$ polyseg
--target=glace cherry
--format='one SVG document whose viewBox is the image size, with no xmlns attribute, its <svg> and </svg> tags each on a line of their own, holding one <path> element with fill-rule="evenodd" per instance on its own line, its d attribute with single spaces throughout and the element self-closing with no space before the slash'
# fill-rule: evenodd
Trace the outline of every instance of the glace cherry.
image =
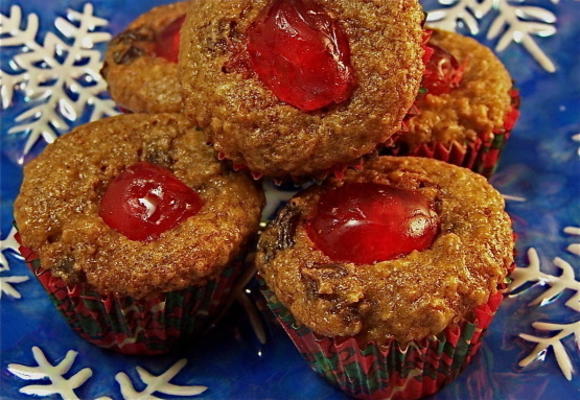
<svg viewBox="0 0 580 400">
<path fill-rule="evenodd" d="M 149 241 L 157 239 L 161 234 L 175 227 L 186 219 L 198 213 L 203 204 L 199 195 L 193 190 L 177 179 L 171 171 L 156 165 L 145 162 L 139 162 L 129 167 L 110 183 L 100 203 L 100 215 L 108 226 L 132 240 L 139 241 Z"/>
<path fill-rule="evenodd" d="M 430 247 L 438 234 L 439 227 L 438 216 L 427 199 L 416 191 L 400 189 L 375 183 L 348 183 L 341 187 L 322 194 L 314 215 L 307 223 L 306 228 L 309 236 L 319 250 L 336 262 L 351 262 L 359 264 L 367 264 L 399 258 L 416 250 L 423 250 Z"/>
<path fill-rule="evenodd" d="M 180 49 L 180 32 L 186 16 L 181 16 L 168 25 L 162 32 L 157 35 L 155 43 L 155 52 L 156 56 L 163 58 L 172 63 L 177 63 Z"/>
<path fill-rule="evenodd" d="M 441 48 L 430 43 L 428 47 L 432 48 L 433 52 L 427 64 L 422 84 L 422 87 L 428 90 L 429 94 L 440 95 L 448 93 L 459 86 L 463 77 L 464 68 L 453 55 Z"/>
<path fill-rule="evenodd" d="M 247 48 L 249 55 L 251 67 L 265 85 L 281 100 L 305 112 L 317 110 L 329 105 L 341 103 L 349 99 L 355 86 L 354 72 L 351 63 L 351 53 L 347 35 L 338 22 L 331 18 L 322 7 L 309 0 L 273 0 L 271 4 L 247 30 L 248 41 Z"/>
</svg>

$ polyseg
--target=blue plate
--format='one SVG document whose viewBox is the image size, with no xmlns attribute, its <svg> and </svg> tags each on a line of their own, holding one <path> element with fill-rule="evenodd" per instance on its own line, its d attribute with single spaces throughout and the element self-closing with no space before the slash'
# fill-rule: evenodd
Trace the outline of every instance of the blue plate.
<svg viewBox="0 0 580 400">
<path fill-rule="evenodd" d="M 343 395 L 312 373 L 284 334 L 265 317 L 267 344 L 259 342 L 242 308 L 235 309 L 209 337 L 164 357 L 147 358 L 131 357 L 105 352 L 84 342 L 73 333 L 17 255 L 11 229 L 13 204 L 22 178 L 22 165 L 41 151 L 46 142 L 80 124 L 115 112 L 98 72 L 100 55 L 111 35 L 120 32 L 135 16 L 164 1 L 88 0 L 9 0 L 0 4 L 2 105 L 1 154 L 1 221 L 2 253 L 0 270 L 1 292 L 1 399 L 25 398 L 34 394 L 68 398 L 142 398 L 259 399 L 344 399 Z M 458 380 L 436 395 L 435 399 L 580 399 L 580 284 L 574 274 L 580 274 L 580 53 L 580 3 L 570 0 L 433 0 L 424 2 L 433 24 L 470 34 L 496 49 L 522 90 L 522 118 L 508 146 L 499 172 L 492 182 L 506 197 L 518 236 L 518 290 L 503 305 L 486 338 L 481 352 Z M 270 210 L 290 193 L 270 192 Z"/>
</svg>

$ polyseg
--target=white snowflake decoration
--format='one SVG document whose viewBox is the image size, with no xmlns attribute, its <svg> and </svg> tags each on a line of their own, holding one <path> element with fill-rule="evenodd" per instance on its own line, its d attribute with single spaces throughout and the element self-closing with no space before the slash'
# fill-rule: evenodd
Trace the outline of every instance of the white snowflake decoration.
<svg viewBox="0 0 580 400">
<path fill-rule="evenodd" d="M 245 289 L 249 291 L 247 293 L 241 292 L 236 295 L 236 299 L 239 304 L 243 307 L 250 324 L 255 335 L 259 342 L 263 345 L 267 343 L 267 336 L 265 328 L 262 322 L 262 318 L 260 317 L 260 313 L 255 304 L 248 295 L 252 293 L 249 289 Z"/>
<path fill-rule="evenodd" d="M 580 145 L 580 133 L 578 133 L 572 136 L 572 140 Z M 578 156 L 580 157 L 580 146 L 577 151 Z"/>
<path fill-rule="evenodd" d="M 196 396 L 206 391 L 208 387 L 202 386 L 182 386 L 169 383 L 184 368 L 187 363 L 187 359 L 182 359 L 177 362 L 161 375 L 156 376 L 141 367 L 136 368 L 139 377 L 146 386 L 142 391 L 137 391 L 128 375 L 123 372 L 119 372 L 115 377 L 120 387 L 121 394 L 125 400 L 161 400 L 161 398 L 153 395 L 154 393 L 184 397 Z"/>
<path fill-rule="evenodd" d="M 532 248 L 528 250 L 529 265 L 525 268 L 518 268 L 511 274 L 512 282 L 509 289 L 513 292 L 529 282 L 537 282 L 543 286 L 548 285 L 550 288 L 546 290 L 533 300 L 529 305 L 533 306 L 538 305 L 542 305 L 550 301 L 567 290 L 571 290 L 576 293 L 564 304 L 577 312 L 580 312 L 580 282 L 576 280 L 574 270 L 570 264 L 561 258 L 557 258 L 553 261 L 556 266 L 562 270 L 561 276 L 556 276 L 545 273 L 540 270 L 540 260 L 536 249 Z"/>
<path fill-rule="evenodd" d="M 580 282 L 576 279 L 573 267 L 563 259 L 557 258 L 553 260 L 554 264 L 563 271 L 559 277 L 541 272 L 539 253 L 532 247 L 528 252 L 529 263 L 528 267 L 516 269 L 512 275 L 513 282 L 510 286 L 510 291 L 515 291 L 530 282 L 543 285 L 547 285 L 550 287 L 533 300 L 529 305 L 542 305 L 569 290 L 576 293 L 564 304 L 576 312 L 580 312 Z M 571 381 L 574 370 L 570 357 L 562 341 L 570 335 L 574 335 L 576 346 L 580 351 L 580 320 L 569 324 L 562 324 L 546 322 L 532 322 L 532 327 L 540 331 L 549 332 L 559 332 L 551 337 L 541 337 L 522 333 L 518 336 L 529 342 L 537 343 L 536 347 L 523 359 L 519 362 L 520 366 L 525 367 L 544 355 L 551 347 L 553 351 L 557 362 L 565 378 Z M 580 229 L 575 227 L 568 227 L 564 231 L 570 234 L 580 234 Z"/>
<path fill-rule="evenodd" d="M 573 323 L 567 324 L 558 324 L 542 322 L 536 322 L 531 325 L 536 329 L 547 332 L 560 332 L 551 337 L 539 337 L 527 334 L 520 334 L 519 337 L 530 342 L 537 343 L 537 345 L 528 356 L 520 361 L 519 364 L 522 367 L 526 367 L 538 358 L 538 356 L 545 353 L 549 348 L 553 349 L 557 362 L 562 372 L 567 380 L 572 380 L 574 369 L 569 356 L 562 342 L 562 340 L 571 335 L 574 335 L 577 348 L 580 350 L 580 320 Z"/>
<path fill-rule="evenodd" d="M 64 359 L 56 365 L 48 361 L 43 351 L 38 347 L 34 346 L 31 351 L 38 366 L 30 366 L 13 363 L 8 365 L 7 370 L 12 374 L 24 380 L 38 381 L 47 379 L 51 382 L 25 386 L 19 389 L 20 393 L 33 396 L 45 396 L 58 395 L 65 400 L 80 400 L 75 391 L 93 376 L 92 368 L 84 368 L 69 378 L 65 377 L 75 362 L 78 352 L 72 350 L 68 351 Z M 181 359 L 160 375 L 156 376 L 139 366 L 136 369 L 141 381 L 147 386 L 141 391 L 137 391 L 128 375 L 120 371 L 115 377 L 124 400 L 163 400 L 153 394 L 183 397 L 192 397 L 204 393 L 208 388 L 204 386 L 184 386 L 172 384 L 171 380 L 180 373 L 187 363 L 187 359 Z M 112 400 L 107 396 L 97 398 L 97 400 Z"/>
<path fill-rule="evenodd" d="M 59 395 L 66 400 L 78 400 L 75 390 L 84 384 L 92 375 L 92 370 L 89 368 L 84 368 L 69 378 L 65 378 L 75 361 L 78 354 L 76 351 L 69 350 L 64 358 L 59 364 L 55 365 L 48 361 L 42 350 L 38 347 L 34 346 L 31 351 L 38 366 L 29 366 L 12 363 L 8 365 L 8 371 L 19 378 L 26 380 L 41 380 L 48 379 L 51 383 L 42 384 L 28 385 L 19 389 L 20 393 L 29 395 L 44 396 Z"/>
<path fill-rule="evenodd" d="M 464 23 L 472 35 L 477 35 L 479 32 L 479 24 L 478 20 L 485 16 L 493 6 L 493 0 L 484 0 L 482 3 L 477 0 L 438 0 L 438 2 L 446 7 L 430 11 L 427 20 L 430 26 L 450 31 L 455 31 L 457 23 Z"/>
<path fill-rule="evenodd" d="M 496 48 L 497 52 L 502 52 L 513 42 L 520 44 L 531 54 L 546 71 L 553 73 L 556 71 L 556 66 L 552 61 L 543 51 L 536 42 L 533 36 L 547 37 L 555 34 L 556 30 L 555 26 L 556 18 L 555 14 L 548 10 L 540 7 L 517 4 L 511 4 L 506 0 L 496 0 L 499 13 L 487 32 L 487 38 L 492 40 L 499 38 Z"/>
<path fill-rule="evenodd" d="M 26 132 L 27 138 L 22 155 L 27 155 L 41 137 L 49 144 L 61 133 L 71 127 L 72 123 L 78 120 L 86 109 L 90 109 L 90 119 L 95 120 L 116 114 L 114 102 L 104 97 L 107 87 L 99 72 L 102 66 L 101 53 L 93 46 L 110 40 L 111 34 L 98 30 L 109 24 L 106 20 L 93 15 L 93 5 L 87 2 L 80 11 L 67 9 L 66 18 L 58 17 L 54 23 L 57 33 L 48 32 L 42 42 L 38 42 L 39 18 L 34 12 L 23 18 L 21 6 L 15 5 L 11 6 L 9 15 L 0 14 L 0 48 L 17 47 L 19 52 L 9 61 L 10 71 L 0 70 L 0 90 L 2 109 L 12 107 L 15 91 L 23 92 L 27 99 L 27 109 L 15 118 L 16 125 L 8 130 L 9 134 Z"/>
<path fill-rule="evenodd" d="M 0 240 L 0 273 L 7 274 L 10 270 L 10 265 L 3 251 L 11 251 L 16 257 L 21 258 L 18 253 L 18 249 L 19 245 L 15 239 L 16 229 L 13 227 L 5 239 Z M 14 286 L 14 285 L 25 282 L 29 280 L 29 276 L 12 276 L 0 275 L 0 300 L 4 294 L 5 295 L 18 299 L 22 298 L 21 294 Z"/>
<path fill-rule="evenodd" d="M 26 276 L 0 276 L 0 297 L 1 299 L 3 294 L 10 296 L 16 299 L 21 299 L 22 297 L 21 293 L 14 287 L 14 285 L 28 281 L 30 279 Z"/>
<path fill-rule="evenodd" d="M 512 42 L 523 46 L 545 70 L 552 73 L 556 71 L 556 67 L 552 60 L 545 53 L 537 43 L 535 37 L 546 37 L 554 35 L 557 31 L 555 25 L 557 19 L 555 14 L 546 8 L 524 4 L 526 0 L 513 1 L 509 0 L 437 0 L 444 7 L 430 11 L 427 20 L 430 26 L 442 29 L 454 31 L 458 23 L 464 24 L 473 36 L 480 32 L 480 20 L 487 16 L 493 9 L 497 14 L 487 32 L 487 39 L 492 40 L 498 39 L 496 50 L 502 53 Z M 551 0 L 552 3 L 558 3 L 558 0 Z"/>
<path fill-rule="evenodd" d="M 580 243 L 573 243 L 567 247 L 567 251 L 577 256 L 580 256 Z M 580 236 L 580 227 L 573 227 L 572 226 L 564 228 L 564 233 L 574 236 Z"/>
<path fill-rule="evenodd" d="M 523 203 L 527 202 L 527 199 L 525 197 L 519 196 L 514 195 L 502 194 L 503 197 L 506 202 L 514 202 Z"/>
<path fill-rule="evenodd" d="M 17 257 L 21 258 L 18 252 L 19 250 L 19 245 L 15 238 L 17 232 L 15 227 L 12 227 L 9 233 L 5 239 L 0 240 L 0 272 L 6 271 L 10 270 L 9 263 L 7 259 L 4 254 L 4 251 L 10 251 L 16 254 Z"/>
</svg>

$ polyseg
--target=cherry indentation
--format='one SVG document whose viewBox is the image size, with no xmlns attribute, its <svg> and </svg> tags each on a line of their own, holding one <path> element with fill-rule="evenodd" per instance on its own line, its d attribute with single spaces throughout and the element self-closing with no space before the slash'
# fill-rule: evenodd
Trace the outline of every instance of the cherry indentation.
<svg viewBox="0 0 580 400">
<path fill-rule="evenodd" d="M 431 44 L 427 45 L 432 48 L 433 52 L 427 63 L 422 85 L 423 88 L 427 89 L 429 94 L 439 95 L 446 94 L 459 87 L 463 77 L 464 72 L 464 68 L 453 55 L 436 45 Z"/>
<path fill-rule="evenodd" d="M 151 241 L 156 239 L 165 232 L 175 227 L 188 218 L 198 213 L 203 205 L 202 200 L 198 194 L 182 182 L 169 170 L 147 162 L 139 162 L 129 167 L 110 183 L 101 201 L 99 214 L 108 226 L 132 240 L 139 241 Z"/>
<path fill-rule="evenodd" d="M 185 15 L 176 19 L 167 26 L 166 26 L 164 30 L 157 35 L 155 42 L 155 52 L 156 56 L 163 58 L 168 61 L 174 63 L 178 62 L 180 47 L 180 32 L 185 19 Z"/>
<path fill-rule="evenodd" d="M 353 69 L 351 65 L 351 53 L 347 35 L 338 22 L 334 19 L 320 6 L 310 0 L 273 0 L 269 6 L 247 30 L 248 41 L 247 46 L 251 67 L 265 86 L 269 88 L 280 100 L 306 112 L 317 110 L 332 104 L 339 104 L 349 99 L 356 84 Z"/>
<path fill-rule="evenodd" d="M 348 183 L 341 187 L 325 192 L 321 197 L 315 212 L 306 225 L 308 235 L 317 248 L 333 260 L 339 262 L 350 262 L 358 264 L 367 264 L 399 258 L 417 250 L 421 251 L 430 247 L 434 241 L 439 231 L 439 217 L 431 206 L 430 201 L 417 191 L 400 189 L 375 183 Z"/>
</svg>

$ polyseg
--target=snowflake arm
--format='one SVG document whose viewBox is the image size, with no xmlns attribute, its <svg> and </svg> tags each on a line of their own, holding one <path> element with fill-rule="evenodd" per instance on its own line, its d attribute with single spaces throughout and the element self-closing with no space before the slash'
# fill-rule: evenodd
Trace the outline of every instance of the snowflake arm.
<svg viewBox="0 0 580 400">
<path fill-rule="evenodd" d="M 1 47 L 21 46 L 23 42 L 26 43 L 34 43 L 35 41 L 39 26 L 39 17 L 35 14 L 28 14 L 24 31 L 20 27 L 22 24 L 22 9 L 17 5 L 12 5 L 10 9 L 9 15 L 0 14 L 0 34 L 5 35 L 9 35 L 1 39 Z"/>
<path fill-rule="evenodd" d="M 473 35 L 479 34 L 479 24 L 477 19 L 482 17 L 489 12 L 493 4 L 493 0 L 487 0 L 480 2 L 473 0 L 439 0 L 439 3 L 448 7 L 437 9 L 429 12 L 427 20 L 430 26 L 450 31 L 454 31 L 458 21 L 462 21 Z"/>
<path fill-rule="evenodd" d="M 22 259 L 18 252 L 19 245 L 15 238 L 17 231 L 15 227 L 12 227 L 9 233 L 5 239 L 0 240 L 0 272 L 10 271 L 10 269 L 8 261 L 4 255 L 4 251 L 10 251 L 14 253 L 18 258 Z"/>
<path fill-rule="evenodd" d="M 26 380 L 33 380 L 50 379 L 50 384 L 43 384 L 29 385 L 22 387 L 19 391 L 24 394 L 42 396 L 48 396 L 56 394 L 60 395 L 63 399 L 72 400 L 78 400 L 75 390 L 84 384 L 92 375 L 92 370 L 89 368 L 84 368 L 69 378 L 63 377 L 68 373 L 75 361 L 78 354 L 76 351 L 69 350 L 64 358 L 58 365 L 53 365 L 46 357 L 42 350 L 38 347 L 34 346 L 32 349 L 33 356 L 38 366 L 29 366 L 12 363 L 8 365 L 8 371 L 19 378 Z"/>
<path fill-rule="evenodd" d="M 551 348 L 553 349 L 557 362 L 564 376 L 570 381 L 572 377 L 574 370 L 571 360 L 562 342 L 563 339 L 573 334 L 575 337 L 576 346 L 580 348 L 580 321 L 569 324 L 560 324 L 541 322 L 536 322 L 532 324 L 535 329 L 548 332 L 560 332 L 551 337 L 539 337 L 527 334 L 521 334 L 518 336 L 527 341 L 532 342 L 537 344 L 530 354 L 519 362 L 520 367 L 526 367 L 539 357 L 539 355 Z"/>
<path fill-rule="evenodd" d="M 518 289 L 529 282 L 534 282 L 551 286 L 532 301 L 529 305 L 537 305 L 542 304 L 552 299 L 563 292 L 567 289 L 572 290 L 576 293 L 567 301 L 565 305 L 574 310 L 580 313 L 580 283 L 576 280 L 574 270 L 570 264 L 561 258 L 557 258 L 553 261 L 556 266 L 562 270 L 562 274 L 559 276 L 548 275 L 540 270 L 540 260 L 537 252 L 533 247 L 528 250 L 529 265 L 525 268 L 517 268 L 512 274 L 512 282 L 509 289 L 512 292 Z"/>
<path fill-rule="evenodd" d="M 580 243 L 573 243 L 567 247 L 567 251 L 577 256 L 580 256 Z M 564 233 L 574 236 L 580 236 L 580 227 L 575 227 L 571 226 L 564 229 Z M 580 142 L 580 134 L 576 136 L 578 136 L 578 142 Z"/>
<path fill-rule="evenodd" d="M 23 82 L 29 79 L 29 75 L 25 73 L 15 74 L 8 74 L 3 71 L 0 75 L 0 91 L 1 103 L 2 109 L 7 109 L 12 103 L 14 95 L 15 87 L 19 85 Z"/>
<path fill-rule="evenodd" d="M 505 201 L 516 202 L 522 203 L 527 202 L 527 199 L 521 196 L 510 195 L 506 194 L 502 194 L 502 198 L 503 197 Z"/>
<path fill-rule="evenodd" d="M 572 141 L 577 142 L 575 143 L 580 143 L 580 133 L 577 133 L 572 136 Z M 580 146 L 577 151 L 578 156 L 580 157 Z M 580 233 L 577 233 L 577 235 L 580 235 Z M 576 228 L 579 229 L 580 231 L 580 228 Z"/>
<path fill-rule="evenodd" d="M 0 300 L 4 294 L 5 295 L 12 297 L 16 299 L 21 299 L 22 297 L 21 293 L 12 285 L 25 282 L 29 280 L 29 277 L 25 276 L 9 276 L 7 277 L 0 277 Z"/>
<path fill-rule="evenodd" d="M 16 229 L 13 227 L 7 237 L 0 241 L 0 273 L 5 273 L 10 271 L 10 265 L 3 251 L 10 251 L 14 253 L 16 257 L 21 258 L 18 252 L 19 245 L 15 239 Z M 21 293 L 14 287 L 17 284 L 25 282 L 29 280 L 29 276 L 0 276 L 0 299 L 5 295 L 17 299 L 21 299 L 22 297 Z"/>
<path fill-rule="evenodd" d="M 504 51 L 512 42 L 521 43 L 526 50 L 532 55 L 545 70 L 552 73 L 556 71 L 556 66 L 552 61 L 543 51 L 534 40 L 533 35 L 543 37 L 550 36 L 556 33 L 556 29 L 553 25 L 556 21 L 556 17 L 554 13 L 544 8 L 531 6 L 513 5 L 506 0 L 500 0 L 497 5 L 499 13 L 488 30 L 487 39 L 492 40 L 500 37 L 495 49 L 499 52 Z"/>
<path fill-rule="evenodd" d="M 32 13 L 28 15 L 28 23 L 25 29 L 20 29 L 22 22 L 22 11 L 20 6 L 13 6 L 9 15 L 0 15 L 1 28 L 4 36 L 0 42 L 0 46 L 20 47 L 20 51 L 10 61 L 11 71 L 0 71 L 2 106 L 6 108 L 12 105 L 15 90 L 23 92 L 29 100 L 27 104 L 28 108 L 15 118 L 15 125 L 7 132 L 13 134 L 25 132 L 27 136 L 23 154 L 28 154 L 40 138 L 49 143 L 53 142 L 59 134 L 67 130 L 83 113 L 87 106 L 91 107 L 91 120 L 117 114 L 114 103 L 105 97 L 106 85 L 99 73 L 101 66 L 101 53 L 94 48 L 97 44 L 107 42 L 111 37 L 110 33 L 98 30 L 107 25 L 107 21 L 94 15 L 94 6 L 87 2 L 80 11 L 69 9 L 65 18 L 60 17 L 55 20 L 56 33 L 48 32 L 41 43 L 37 41 L 38 25 L 38 16 Z M 69 96 L 72 91 L 77 96 Z"/>
<path fill-rule="evenodd" d="M 256 307 L 255 303 L 244 293 L 240 292 L 236 297 L 236 299 L 240 305 L 242 305 L 250 323 L 254 333 L 256 337 L 261 344 L 267 344 L 267 335 L 261 319 L 260 314 Z"/>
<path fill-rule="evenodd" d="M 9 15 L 0 14 L 0 35 L 4 36 L 0 41 L 0 47 L 10 47 L 26 45 L 34 43 L 35 41 L 39 26 L 39 17 L 35 14 L 28 15 L 24 30 L 19 27 L 22 25 L 22 15 L 21 8 L 14 4 L 10 9 Z M 29 75 L 25 72 L 11 74 L 1 71 L 0 76 L 0 91 L 2 107 L 4 109 L 8 108 L 12 103 L 14 94 L 14 88 L 29 79 Z"/>
<path fill-rule="evenodd" d="M 162 374 L 157 376 L 152 374 L 140 366 L 136 369 L 140 379 L 146 386 L 143 391 L 137 391 L 133 385 L 131 380 L 126 373 L 120 372 L 114 377 L 119 384 L 121 393 L 124 399 L 136 400 L 139 399 L 155 399 L 162 400 L 152 394 L 157 393 L 176 396 L 181 396 L 185 397 L 198 395 L 206 391 L 208 387 L 202 386 L 182 386 L 169 383 L 184 368 L 187 363 L 187 359 L 181 359 Z"/>
</svg>

